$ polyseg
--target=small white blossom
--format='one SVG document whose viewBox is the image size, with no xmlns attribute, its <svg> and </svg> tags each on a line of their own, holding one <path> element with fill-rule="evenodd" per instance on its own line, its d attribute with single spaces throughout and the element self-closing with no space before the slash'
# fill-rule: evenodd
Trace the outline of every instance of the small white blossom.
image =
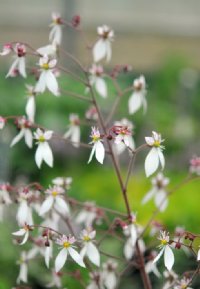
<svg viewBox="0 0 200 289">
<path fill-rule="evenodd" d="M 91 202 L 85 202 L 84 207 L 79 213 L 77 216 L 75 220 L 77 224 L 83 224 L 87 227 L 91 227 L 93 223 L 96 219 L 97 217 L 95 204 Z"/>
<path fill-rule="evenodd" d="M 69 118 L 70 122 L 69 128 L 67 132 L 65 133 L 63 137 L 67 139 L 69 138 L 72 143 L 73 146 L 78 148 L 80 145 L 80 123 L 79 116 L 76 114 L 70 114 Z"/>
<path fill-rule="evenodd" d="M 160 243 L 159 249 L 160 247 L 160 251 L 159 253 L 156 257 L 153 262 L 157 262 L 164 253 L 164 264 L 168 271 L 170 271 L 172 268 L 174 264 L 174 255 L 172 249 L 170 248 L 169 241 L 169 233 L 168 233 L 165 231 L 161 231 L 158 240 L 159 238 L 161 245 Z"/>
<path fill-rule="evenodd" d="M 56 67 L 57 61 L 56 59 L 49 59 L 49 58 L 46 54 L 45 56 L 40 58 L 39 63 L 40 69 L 41 71 L 38 82 L 36 84 L 35 88 L 35 92 L 39 93 L 43 93 L 44 92 L 46 88 L 55 95 L 58 96 L 59 96 L 59 92 L 58 83 L 55 76 L 53 72 L 53 69 Z"/>
<path fill-rule="evenodd" d="M 148 177 L 154 173 L 158 168 L 160 162 L 162 169 L 163 169 L 165 165 L 165 161 L 164 157 L 163 152 L 162 152 L 164 148 L 161 144 L 164 140 L 161 139 L 161 135 L 154 131 L 152 131 L 152 137 L 145 137 L 145 140 L 149 147 L 150 145 L 151 149 L 147 156 L 145 160 L 145 172 L 147 177 Z"/>
<path fill-rule="evenodd" d="M 111 47 L 111 43 L 113 40 L 114 36 L 114 32 L 111 28 L 106 25 L 102 25 L 104 26 L 100 26 L 97 28 L 97 32 L 100 38 L 95 44 L 93 48 L 93 54 L 94 62 L 98 62 L 104 58 L 106 58 L 107 61 L 110 61 L 112 53 Z"/>
<path fill-rule="evenodd" d="M 165 188 L 169 183 L 169 179 L 164 177 L 162 173 L 158 173 L 156 177 L 154 178 L 152 178 L 152 189 L 148 192 L 147 193 L 142 200 L 142 204 L 143 204 L 147 203 L 150 199 L 154 198 L 155 204 L 157 208 L 161 211 L 164 211 L 166 208 L 168 204 L 167 193 Z"/>
<path fill-rule="evenodd" d="M 30 85 L 26 85 L 27 91 L 27 101 L 25 109 L 27 115 L 29 120 L 33 123 L 34 123 L 35 117 L 36 108 L 35 97 L 36 94 L 34 90 L 34 87 Z"/>
<path fill-rule="evenodd" d="M 84 259 L 84 256 L 87 256 L 91 262 L 97 266 L 100 266 L 100 256 L 99 252 L 97 248 L 93 243 L 93 239 L 94 239 L 96 235 L 96 231 L 91 228 L 87 228 L 87 229 L 82 230 L 81 235 L 80 237 L 84 244 L 82 249 L 81 250 L 80 254 Z"/>
<path fill-rule="evenodd" d="M 57 256 L 55 260 L 55 271 L 58 272 L 62 269 L 67 259 L 68 253 L 74 261 L 80 266 L 85 268 L 85 265 L 81 256 L 73 247 L 74 247 L 73 245 L 76 241 L 76 239 L 72 236 L 68 236 L 63 235 L 63 236 L 57 239 L 56 243 L 61 246 L 61 250 Z"/>
<path fill-rule="evenodd" d="M 30 120 L 27 120 L 24 116 L 16 119 L 16 125 L 19 129 L 20 130 L 18 134 L 15 136 L 10 145 L 10 147 L 12 147 L 17 143 L 24 137 L 26 145 L 30 148 L 32 148 L 33 142 L 33 137 L 31 129 L 30 129 L 32 124 Z"/>
<path fill-rule="evenodd" d="M 52 137 L 53 131 L 47 131 L 43 132 L 42 130 L 38 128 L 34 134 L 34 136 L 37 141 L 38 146 L 36 151 L 35 158 L 36 163 L 39 168 L 41 168 L 41 165 L 43 161 L 46 162 L 47 165 L 51 167 L 53 167 L 53 154 L 48 142 Z"/>
<path fill-rule="evenodd" d="M 89 273 L 90 278 L 90 282 L 88 286 L 87 285 L 86 289 L 105 289 L 104 285 L 103 281 L 104 282 L 102 273 L 100 272 L 93 271 L 92 273 Z"/>
<path fill-rule="evenodd" d="M 73 179 L 70 177 L 58 177 L 54 179 L 53 178 L 52 183 L 57 186 L 61 186 L 65 188 L 67 190 L 68 190 L 72 187 L 71 186 Z"/>
<path fill-rule="evenodd" d="M 32 193 L 30 190 L 24 189 L 20 189 L 18 199 L 19 205 L 16 217 L 17 221 L 19 226 L 23 227 L 25 224 L 32 225 L 33 225 L 32 210 L 30 206 L 30 202 L 32 198 Z"/>
<path fill-rule="evenodd" d="M 107 86 L 105 80 L 103 78 L 103 67 L 99 65 L 93 64 L 91 68 L 89 70 L 90 75 L 89 78 L 90 85 L 95 87 L 95 89 L 99 95 L 106 99 L 107 95 Z"/>
<path fill-rule="evenodd" d="M 58 186 L 54 186 L 45 191 L 45 194 L 48 196 L 42 204 L 40 210 L 39 215 L 41 216 L 45 214 L 54 207 L 56 210 L 56 211 L 61 213 L 64 215 L 70 214 L 69 213 L 69 206 L 65 201 L 63 198 L 65 190 L 61 187 Z"/>
<path fill-rule="evenodd" d="M 3 45 L 3 49 L 1 53 L 0 51 L 0 55 L 3 56 L 10 54 L 13 50 L 12 44 L 11 43 L 7 43 Z"/>
<path fill-rule="evenodd" d="M 134 80 L 133 85 L 134 91 L 130 97 L 128 102 L 129 114 L 133 114 L 138 111 L 142 106 L 144 110 L 145 113 L 147 108 L 146 97 L 145 99 L 146 93 L 146 82 L 144 77 L 143 75 L 138 78 Z"/>
<path fill-rule="evenodd" d="M 20 258 L 17 263 L 18 263 L 20 267 L 20 271 L 17 279 L 17 284 L 20 284 L 21 281 L 25 283 L 27 283 L 28 279 L 27 274 L 28 276 L 28 260 L 27 255 L 25 251 L 22 251 Z"/>
<path fill-rule="evenodd" d="M 41 47 L 37 49 L 37 52 L 42 56 L 54 57 L 54 59 L 57 55 L 57 44 L 55 43 L 51 43 L 53 44 L 49 44 L 45 46 Z"/>
<path fill-rule="evenodd" d="M 103 264 L 103 268 L 102 275 L 103 282 L 106 288 L 109 289 L 115 289 L 117 285 L 117 276 L 116 271 L 118 264 L 114 261 L 109 259 L 106 263 Z"/>
<path fill-rule="evenodd" d="M 12 233 L 12 235 L 19 237 L 25 236 L 24 237 L 21 243 L 19 244 L 21 245 L 25 244 L 27 241 L 29 237 L 30 226 L 28 225 L 23 225 L 25 226 L 18 231 Z"/>
<path fill-rule="evenodd" d="M 178 279 L 178 275 L 172 270 L 171 271 L 165 270 L 163 273 L 163 275 L 166 280 L 166 281 L 163 286 L 162 289 L 171 289 L 173 285 L 174 285 L 176 280 Z"/>
<path fill-rule="evenodd" d="M 174 289 L 192 289 L 194 288 L 190 287 L 189 286 L 191 282 L 191 279 L 184 277 L 179 281 L 178 280 L 176 287 L 175 285 Z"/>
<path fill-rule="evenodd" d="M 161 277 L 161 275 L 159 271 L 158 272 L 157 264 L 154 262 L 153 261 L 156 256 L 156 252 L 154 251 L 152 252 L 151 253 L 150 259 L 145 265 L 145 270 L 147 274 L 152 273 L 150 272 L 154 273 L 155 276 L 159 278 Z"/>
<path fill-rule="evenodd" d="M 0 185 L 0 222 L 4 221 L 3 220 L 4 212 L 5 207 L 9 206 L 12 202 L 11 198 L 10 197 L 9 193 L 11 189 L 11 186 L 7 183 L 3 183 L 1 184 Z"/>
<path fill-rule="evenodd" d="M 92 142 L 89 143 L 93 145 L 92 149 L 88 162 L 89 164 L 92 160 L 94 153 L 96 158 L 99 163 L 103 164 L 104 159 L 105 155 L 105 151 L 104 146 L 103 146 L 101 137 L 100 133 L 98 129 L 94 127 L 92 127 L 92 131 L 90 137 L 92 138 Z"/>
<path fill-rule="evenodd" d="M 59 13 L 55 12 L 52 13 L 52 18 L 53 22 L 50 25 L 51 28 L 52 26 L 49 36 L 49 40 L 51 43 L 55 43 L 57 45 L 61 45 L 62 37 L 62 28 L 63 22 L 61 17 Z"/>
<path fill-rule="evenodd" d="M 13 76 L 13 71 L 17 70 L 21 76 L 25 78 L 27 77 L 26 72 L 25 66 L 25 62 L 26 48 L 24 44 L 17 43 L 13 49 L 13 50 L 15 53 L 15 59 L 10 68 L 6 76 L 6 77 Z"/>
</svg>

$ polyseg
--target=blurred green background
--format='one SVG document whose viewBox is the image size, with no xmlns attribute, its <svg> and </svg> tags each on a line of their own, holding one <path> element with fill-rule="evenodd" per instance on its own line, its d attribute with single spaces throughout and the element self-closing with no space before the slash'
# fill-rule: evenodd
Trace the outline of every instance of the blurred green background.
<svg viewBox="0 0 200 289">
<path fill-rule="evenodd" d="M 134 136 L 137 147 L 144 142 L 144 136 L 149 136 L 152 130 L 160 132 L 165 141 L 166 168 L 164 172 L 166 176 L 170 178 L 170 187 L 174 187 L 180 181 L 187 176 L 190 157 L 199 154 L 200 140 L 199 136 L 200 110 L 199 96 L 200 92 L 199 62 L 199 36 L 193 26 L 185 32 L 180 18 L 174 25 L 177 29 L 167 31 L 164 24 L 158 31 L 146 23 L 146 31 L 139 21 L 135 27 L 130 21 L 123 23 L 123 19 L 127 18 L 127 10 L 131 2 L 127 0 L 127 7 L 124 8 L 121 21 L 116 21 L 117 13 L 122 12 L 118 1 L 109 23 L 116 31 L 116 38 L 113 44 L 113 62 L 105 68 L 108 72 L 112 70 L 114 64 L 130 63 L 133 67 L 133 71 L 119 77 L 119 83 L 122 88 L 132 85 L 133 79 L 141 74 L 145 75 L 148 87 L 147 99 L 148 105 L 147 113 L 143 115 L 141 110 L 132 116 L 128 116 L 127 103 L 130 93 L 123 97 L 122 104 L 114 117 L 115 121 L 125 117 L 134 122 L 135 128 Z M 34 159 L 35 147 L 30 151 L 22 141 L 10 150 L 9 146 L 10 142 L 17 132 L 14 126 L 10 123 L 0 134 L 0 180 L 18 184 L 39 181 L 43 186 L 48 186 L 52 178 L 59 176 L 72 176 L 74 181 L 69 195 L 83 201 L 88 200 L 96 200 L 96 204 L 120 210 L 125 211 L 116 176 L 107 157 L 105 165 L 101 166 L 94 161 L 88 166 L 87 162 L 90 151 L 82 148 L 78 150 L 65 143 L 57 142 L 52 143 L 55 160 L 55 165 L 52 170 L 43 164 L 41 171 L 37 169 Z M 83 13 L 83 19 L 89 39 L 93 42 L 96 37 L 95 33 L 96 25 L 104 23 L 108 16 L 104 15 L 105 7 L 97 20 L 95 16 L 95 3 L 86 14 L 87 5 L 92 4 L 86 0 L 84 8 L 77 0 L 73 6 L 70 1 L 51 1 L 48 7 L 42 4 L 39 14 L 40 21 L 32 17 L 31 22 L 24 26 L 21 16 L 27 19 L 24 5 L 22 11 L 17 12 L 12 24 L 4 21 L 3 26 L 2 43 L 14 40 L 29 41 L 32 33 L 34 47 L 42 46 L 47 43 L 48 19 L 52 10 L 65 11 L 65 16 L 71 19 L 72 13 Z M 184 186 L 171 196 L 167 212 L 158 215 L 157 219 L 166 225 L 172 232 L 176 226 L 183 226 L 186 230 L 198 233 L 200 224 L 199 213 L 199 181 L 195 181 Z M 57 98 L 47 93 L 37 97 L 37 105 L 36 122 L 46 127 L 62 133 L 66 131 L 69 113 L 78 113 L 83 118 L 88 105 L 67 95 Z M 20 78 L 5 79 L 9 64 L 9 60 L 2 59 L 0 83 L 1 91 L 0 115 L 4 116 L 13 115 L 23 115 L 26 100 L 25 83 L 34 84 L 34 80 L 31 76 L 25 81 Z M 16 224 L 10 223 L 7 215 L 7 222 L 0 224 L 1 235 L 0 240 L 1 256 L 0 289 L 11 288 L 15 282 L 18 272 L 18 268 L 15 264 L 16 256 L 19 256 L 19 248 L 13 246 L 10 234 L 16 228 Z M 150 217 L 155 207 L 152 201 L 144 206 L 140 205 L 142 197 L 151 187 L 150 180 L 145 178 L 143 165 L 147 150 L 137 157 L 133 174 L 128 188 L 130 201 L 132 210 L 138 212 L 138 223 L 143 224 Z M 66 32 L 65 46 L 86 62 L 84 45 L 78 37 Z M 105 100 L 98 98 L 98 102 L 106 116 L 116 96 L 111 82 L 107 80 L 109 88 L 109 97 Z M 84 87 L 66 76 L 61 76 L 60 85 L 63 89 L 83 93 Z M 176 251 L 177 262 L 174 269 L 181 274 L 189 264 L 192 269 L 194 265 L 193 260 Z M 111 239 L 105 244 L 105 250 L 113 254 L 119 249 L 119 245 L 113 246 Z M 83 142 L 89 143 L 90 128 L 85 126 L 81 130 Z M 125 177 L 128 158 L 128 153 L 120 157 L 122 172 Z M 33 288 L 38 288 L 41 280 L 37 281 L 37 268 L 33 266 L 31 276 L 32 282 L 36 282 Z M 155 12 L 156 3 L 148 13 L 157 16 L 162 12 L 163 6 Z M 195 17 L 198 6 L 197 2 L 192 0 L 194 9 L 189 12 Z M 32 14 L 37 15 L 39 7 L 36 1 Z M 182 16 L 187 7 L 177 1 L 180 5 Z M 67 283 L 71 289 L 77 286 L 72 280 Z M 12 8 L 3 0 L 5 12 Z M 143 16 L 145 9 L 137 5 L 139 1 L 135 1 L 140 12 Z M 37 25 L 46 27 L 38 31 Z M 124 283 L 125 288 L 133 288 Z M 160 19 L 160 23 L 165 23 L 164 19 Z M 193 288 L 200 288 L 197 283 Z M 109 4 L 110 11 L 113 6 Z M 175 8 L 174 15 L 178 12 Z"/>
</svg>

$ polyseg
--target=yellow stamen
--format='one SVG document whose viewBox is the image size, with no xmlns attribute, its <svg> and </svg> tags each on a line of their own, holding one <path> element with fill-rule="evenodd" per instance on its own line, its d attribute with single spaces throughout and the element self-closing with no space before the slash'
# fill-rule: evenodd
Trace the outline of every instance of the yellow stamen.
<svg viewBox="0 0 200 289">
<path fill-rule="evenodd" d="M 167 245 L 169 243 L 164 239 L 162 240 L 161 241 L 162 246 L 163 245 Z"/>
<path fill-rule="evenodd" d="M 98 136 L 93 136 L 92 138 L 93 142 L 95 142 L 99 140 L 101 138 Z"/>
<path fill-rule="evenodd" d="M 58 194 L 58 192 L 56 191 L 54 191 L 51 193 L 53 197 L 56 197 Z"/>
<path fill-rule="evenodd" d="M 84 236 L 83 239 L 85 241 L 90 241 L 90 237 L 88 236 Z"/>
<path fill-rule="evenodd" d="M 71 244 L 70 243 L 66 241 L 66 242 L 63 243 L 63 247 L 66 248 L 70 247 Z"/>
<path fill-rule="evenodd" d="M 159 147 L 160 146 L 160 142 L 159 141 L 155 141 L 154 144 L 155 147 Z"/>
<path fill-rule="evenodd" d="M 41 67 L 46 70 L 50 69 L 49 68 L 49 64 L 48 63 L 44 63 L 44 65 L 43 63 Z"/>
<path fill-rule="evenodd" d="M 38 142 L 45 142 L 46 141 L 43 135 L 41 136 L 40 136 L 38 140 L 40 141 Z"/>
</svg>

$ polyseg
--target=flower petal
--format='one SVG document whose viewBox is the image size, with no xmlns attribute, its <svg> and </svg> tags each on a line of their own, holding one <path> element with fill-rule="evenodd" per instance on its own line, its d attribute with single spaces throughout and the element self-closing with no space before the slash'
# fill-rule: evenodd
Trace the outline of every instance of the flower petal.
<svg viewBox="0 0 200 289">
<path fill-rule="evenodd" d="M 153 261 L 153 263 L 155 263 L 160 259 L 164 252 L 165 249 L 164 246 L 158 254 Z"/>
<path fill-rule="evenodd" d="M 78 252 L 71 247 L 70 248 L 69 246 L 68 251 L 73 260 L 80 265 L 80 266 L 85 268 L 85 265 L 81 256 Z"/>
<path fill-rule="evenodd" d="M 25 79 L 27 77 L 26 73 L 25 64 L 25 57 L 20 57 L 18 64 L 18 67 L 20 75 L 22 75 Z"/>
<path fill-rule="evenodd" d="M 87 247 L 87 253 L 86 253 L 90 261 L 97 266 L 100 266 L 100 255 L 98 250 L 95 245 L 91 242 L 88 242 Z"/>
<path fill-rule="evenodd" d="M 100 162 L 102 165 L 104 160 L 105 154 L 105 150 L 103 144 L 102 145 L 101 141 L 99 141 L 96 143 L 95 156 L 98 162 Z"/>
<path fill-rule="evenodd" d="M 157 148 L 155 148 L 153 147 L 148 154 L 145 160 L 145 172 L 147 177 L 148 177 L 154 173 L 157 169 L 159 165 L 159 157 Z"/>
<path fill-rule="evenodd" d="M 18 65 L 19 61 L 19 58 L 17 57 L 12 64 L 6 76 L 6 78 L 12 75 L 14 70 L 15 70 Z"/>
<path fill-rule="evenodd" d="M 92 159 L 96 149 L 96 144 L 93 145 L 89 158 L 88 163 L 89 164 L 90 163 Z"/>
<path fill-rule="evenodd" d="M 154 188 L 148 192 L 147 193 L 143 198 L 141 203 L 143 204 L 147 203 L 150 199 L 152 199 L 156 192 L 155 188 Z"/>
<path fill-rule="evenodd" d="M 58 211 L 59 212 L 63 214 L 64 215 L 70 214 L 68 213 L 70 212 L 68 204 L 60 197 L 58 195 L 55 200 L 55 206 Z"/>
<path fill-rule="evenodd" d="M 33 142 L 33 137 L 32 133 L 30 129 L 25 129 L 24 138 L 25 136 L 25 141 L 26 145 L 30 148 L 32 148 Z"/>
<path fill-rule="evenodd" d="M 30 96 L 28 99 L 25 110 L 29 120 L 34 123 L 35 114 L 36 108 L 35 102 L 35 98 L 34 96 Z"/>
<path fill-rule="evenodd" d="M 43 159 L 46 163 L 48 165 L 51 167 L 53 167 L 53 154 L 51 149 L 48 143 L 46 142 L 45 142 L 41 145 L 43 145 Z"/>
<path fill-rule="evenodd" d="M 99 95 L 103 97 L 104 98 L 108 97 L 107 96 L 107 88 L 105 80 L 99 77 L 96 78 L 95 87 L 96 91 L 100 94 Z"/>
<path fill-rule="evenodd" d="M 68 251 L 66 248 L 63 248 L 59 253 L 56 258 L 55 261 L 55 270 L 57 274 L 63 267 L 67 259 Z"/>
<path fill-rule="evenodd" d="M 39 214 L 41 216 L 48 212 L 51 208 L 53 205 L 54 200 L 53 196 L 49 196 L 43 203 L 41 206 Z"/>
<path fill-rule="evenodd" d="M 94 62 L 97 62 L 104 58 L 106 55 L 106 44 L 104 40 L 100 39 L 96 42 L 96 43 L 93 48 L 93 52 Z"/>
<path fill-rule="evenodd" d="M 40 168 L 43 160 L 43 145 L 44 144 L 40 143 L 37 148 L 36 151 L 35 156 L 35 160 L 38 167 Z"/>
<path fill-rule="evenodd" d="M 165 160 L 162 150 L 158 148 L 157 150 L 158 150 L 159 159 L 161 164 L 162 169 L 164 169 L 165 164 Z"/>
<path fill-rule="evenodd" d="M 21 129 L 19 133 L 15 136 L 10 145 L 10 147 L 12 147 L 22 139 L 25 133 L 25 129 Z"/>
<path fill-rule="evenodd" d="M 168 201 L 167 196 L 165 191 L 160 190 L 155 196 L 155 204 L 158 209 L 163 212 L 166 208 L 168 204 Z"/>
<path fill-rule="evenodd" d="M 129 99 L 128 105 L 129 109 L 129 114 L 133 114 L 138 110 L 139 110 L 142 104 L 142 96 L 140 92 L 133 92 L 133 93 Z"/>
<path fill-rule="evenodd" d="M 164 263 L 166 268 L 170 271 L 172 268 L 174 264 L 174 255 L 172 249 L 171 250 L 170 246 L 166 245 L 164 251 Z"/>
<path fill-rule="evenodd" d="M 54 95 L 59 96 L 58 83 L 56 79 L 56 78 L 52 72 L 53 71 L 48 70 L 50 71 L 47 71 L 46 76 L 46 85 L 50 92 L 52 92 Z"/>
<path fill-rule="evenodd" d="M 39 79 L 36 84 L 35 88 L 35 92 L 43 93 L 45 91 L 46 85 L 46 73 L 47 73 L 46 71 L 42 71 L 40 75 Z"/>
</svg>

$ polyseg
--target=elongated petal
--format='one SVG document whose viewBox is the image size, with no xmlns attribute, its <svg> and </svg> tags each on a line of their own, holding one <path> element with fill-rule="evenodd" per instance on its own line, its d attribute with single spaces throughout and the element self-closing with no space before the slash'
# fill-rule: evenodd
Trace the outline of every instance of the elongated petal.
<svg viewBox="0 0 200 289">
<path fill-rule="evenodd" d="M 36 150 L 35 156 L 35 160 L 38 167 L 40 168 L 43 160 L 43 144 L 41 144 L 43 143 L 39 144 Z"/>
<path fill-rule="evenodd" d="M 30 97 L 29 97 L 27 102 L 25 110 L 29 120 L 34 123 L 35 114 L 36 108 L 35 102 L 35 98 L 36 97 L 32 96 Z"/>
<path fill-rule="evenodd" d="M 26 73 L 25 64 L 25 57 L 20 57 L 18 64 L 18 67 L 20 75 L 22 75 L 25 79 L 27 77 Z"/>
<path fill-rule="evenodd" d="M 172 249 L 167 245 L 166 247 L 165 245 L 164 254 L 164 263 L 166 268 L 170 271 L 172 268 L 174 264 L 174 255 Z"/>
<path fill-rule="evenodd" d="M 134 254 L 135 248 L 136 247 L 132 245 L 132 241 L 130 237 L 126 242 L 124 248 L 124 255 L 127 260 L 130 260 Z"/>
<path fill-rule="evenodd" d="M 165 248 L 163 247 L 159 253 L 155 258 L 153 261 L 153 263 L 155 263 L 160 259 L 164 252 Z"/>
<path fill-rule="evenodd" d="M 53 205 L 54 200 L 53 196 L 49 196 L 43 203 L 41 206 L 39 214 L 41 216 L 48 212 L 52 207 Z"/>
<path fill-rule="evenodd" d="M 106 41 L 106 60 L 108 63 L 111 59 L 112 53 L 111 45 L 110 41 Z"/>
<path fill-rule="evenodd" d="M 147 177 L 148 177 L 154 173 L 157 169 L 159 165 L 159 157 L 157 148 L 155 148 L 153 147 L 148 154 L 145 160 L 145 172 Z"/>
<path fill-rule="evenodd" d="M 150 199 L 152 199 L 156 192 L 156 191 L 154 188 L 148 192 L 147 193 L 142 200 L 142 204 L 146 204 Z"/>
<path fill-rule="evenodd" d="M 43 93 L 45 91 L 46 85 L 46 73 L 47 73 L 46 71 L 42 71 L 39 78 L 38 82 L 36 84 L 35 88 L 35 92 Z"/>
<path fill-rule="evenodd" d="M 89 158 L 88 163 L 89 164 L 90 163 L 92 159 L 96 149 L 96 144 L 93 145 Z"/>
<path fill-rule="evenodd" d="M 82 258 L 84 258 L 87 252 L 87 244 L 85 244 L 85 246 L 81 249 L 80 254 Z"/>
<path fill-rule="evenodd" d="M 94 62 L 97 62 L 104 58 L 106 55 L 106 44 L 104 40 L 100 39 L 96 42 L 96 43 L 93 48 L 93 54 Z"/>
<path fill-rule="evenodd" d="M 32 148 L 33 142 L 33 137 L 32 133 L 30 129 L 25 129 L 25 133 L 24 134 L 25 138 L 25 142 L 29 148 Z"/>
<path fill-rule="evenodd" d="M 128 104 L 129 110 L 129 114 L 133 114 L 138 110 L 139 110 L 142 104 L 142 96 L 140 92 L 133 92 L 133 93 L 130 98 Z"/>
<path fill-rule="evenodd" d="M 20 267 L 20 270 L 19 275 L 17 279 L 17 282 L 19 285 L 20 281 L 24 281 L 22 282 L 27 283 L 28 267 L 26 263 L 22 263 Z"/>
<path fill-rule="evenodd" d="M 132 224 L 131 226 L 130 224 L 130 234 L 133 247 L 134 245 L 135 247 L 135 244 L 137 239 L 137 235 L 136 226 Z"/>
<path fill-rule="evenodd" d="M 110 272 L 105 275 L 105 280 L 104 282 L 107 289 L 115 289 L 117 284 L 117 280 L 116 275 L 114 272 Z"/>
<path fill-rule="evenodd" d="M 12 147 L 22 139 L 25 133 L 25 129 L 21 129 L 19 133 L 15 136 L 10 145 L 10 147 Z"/>
<path fill-rule="evenodd" d="M 73 146 L 78 148 L 80 145 L 80 127 L 78 126 L 74 126 L 72 130 L 71 138 L 72 144 Z"/>
<path fill-rule="evenodd" d="M 107 96 L 107 88 L 105 80 L 99 77 L 97 77 L 95 85 L 96 90 L 99 94 L 101 96 L 104 98 L 108 97 Z"/>
<path fill-rule="evenodd" d="M 98 250 L 95 245 L 91 242 L 88 242 L 87 247 L 87 255 L 90 261 L 97 266 L 100 266 L 100 255 Z"/>
<path fill-rule="evenodd" d="M 63 214 L 64 215 L 70 214 L 68 213 L 70 212 L 68 204 L 60 197 L 57 196 L 55 202 L 55 206 L 58 211 L 59 212 Z"/>
<path fill-rule="evenodd" d="M 158 152 L 159 158 L 161 165 L 162 169 L 164 169 L 165 163 L 165 159 L 162 151 L 158 148 Z"/>
<path fill-rule="evenodd" d="M 67 249 L 63 248 L 59 253 L 56 258 L 55 261 L 55 270 L 57 274 L 63 267 L 67 259 L 68 251 Z"/>
<path fill-rule="evenodd" d="M 105 155 L 105 150 L 103 145 L 99 140 L 96 144 L 95 156 L 98 162 L 102 164 L 103 164 L 104 159 Z"/>
<path fill-rule="evenodd" d="M 17 68 L 19 62 L 19 58 L 17 57 L 12 64 L 6 76 L 6 78 L 12 75 L 14 70 Z"/>
<path fill-rule="evenodd" d="M 49 70 L 46 75 L 46 85 L 47 87 L 54 95 L 59 96 L 58 82 L 57 81 L 55 76 L 52 72 L 52 71 Z"/>
<path fill-rule="evenodd" d="M 21 236 L 25 235 L 26 231 L 25 229 L 20 229 L 20 230 L 12 233 L 12 235 L 17 236 Z"/>
<path fill-rule="evenodd" d="M 82 267 L 86 268 L 85 267 L 85 265 L 81 256 L 78 252 L 71 247 L 70 248 L 69 246 L 68 251 L 73 260 Z"/>
<path fill-rule="evenodd" d="M 25 222 L 26 224 L 27 222 L 28 213 L 29 209 L 26 201 L 22 201 L 20 204 L 20 206 L 18 210 L 16 218 L 17 218 L 18 224 L 20 226 L 24 226 Z"/>
<path fill-rule="evenodd" d="M 46 163 L 48 165 L 51 167 L 53 167 L 53 154 L 51 149 L 48 143 L 46 142 L 44 142 L 43 145 L 43 159 Z"/>
<path fill-rule="evenodd" d="M 25 244 L 27 241 L 29 237 L 29 232 L 28 230 L 25 234 L 23 239 L 21 243 L 19 244 L 21 245 Z"/>
<path fill-rule="evenodd" d="M 163 212 L 166 208 L 168 204 L 168 200 L 166 194 L 166 192 L 165 192 L 161 190 L 161 191 L 158 192 L 155 196 L 155 201 L 156 207 L 160 209 L 160 211 L 162 211 Z"/>
<path fill-rule="evenodd" d="M 200 261 L 200 250 L 199 248 L 197 255 L 197 261 Z"/>
<path fill-rule="evenodd" d="M 52 252 L 52 250 L 50 246 L 49 246 L 45 248 L 45 263 L 47 267 L 48 268 L 49 268 L 49 264 Z"/>
</svg>

